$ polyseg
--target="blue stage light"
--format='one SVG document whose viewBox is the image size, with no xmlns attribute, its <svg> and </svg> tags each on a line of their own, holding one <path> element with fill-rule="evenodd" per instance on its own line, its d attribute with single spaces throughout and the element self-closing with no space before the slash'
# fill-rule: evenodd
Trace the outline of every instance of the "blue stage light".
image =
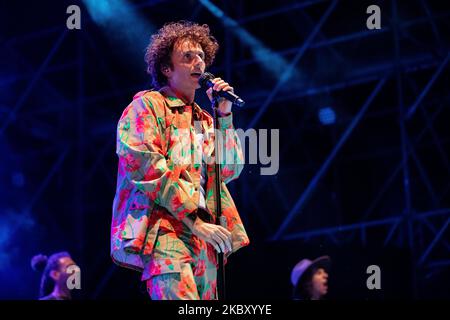
<svg viewBox="0 0 450 320">
<path fill-rule="evenodd" d="M 335 123 L 336 119 L 336 115 L 332 107 L 325 107 L 325 108 L 321 108 L 318 113 L 318 115 L 320 122 L 324 125 L 329 125 Z"/>
<path fill-rule="evenodd" d="M 19 187 L 19 188 L 24 186 L 25 182 L 25 178 L 22 172 L 14 172 L 11 177 L 12 183 L 15 187 Z"/>
<path fill-rule="evenodd" d="M 131 4 L 124 0 L 83 0 L 92 19 L 107 32 L 109 38 L 116 40 L 124 45 L 130 50 L 134 50 L 136 54 L 140 54 L 141 60 L 145 48 L 148 43 L 151 34 L 155 32 L 155 27 L 138 12 Z"/>
<path fill-rule="evenodd" d="M 286 76 L 286 73 L 291 73 L 290 75 L 291 79 L 299 79 L 299 72 L 295 69 L 290 67 L 289 62 L 280 55 L 274 52 L 269 48 L 265 46 L 262 42 L 251 34 L 244 28 L 239 25 L 235 20 L 229 17 L 219 8 L 210 1 L 208 0 L 199 0 L 202 5 L 206 8 L 223 23 L 225 27 L 229 28 L 232 33 L 239 38 L 241 42 L 251 50 L 253 56 L 258 63 L 276 79 L 279 79 L 282 75 Z"/>
</svg>

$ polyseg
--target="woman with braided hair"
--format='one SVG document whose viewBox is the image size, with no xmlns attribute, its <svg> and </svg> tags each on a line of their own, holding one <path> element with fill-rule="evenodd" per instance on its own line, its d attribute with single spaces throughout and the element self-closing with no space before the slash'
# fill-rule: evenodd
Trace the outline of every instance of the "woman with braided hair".
<svg viewBox="0 0 450 320">
<path fill-rule="evenodd" d="M 34 271 L 42 272 L 39 297 L 40 300 L 72 300 L 70 289 L 67 286 L 67 279 L 72 274 L 67 271 L 68 267 L 76 264 L 73 260 L 68 252 L 58 252 L 60 253 L 55 253 L 49 257 L 42 254 L 39 254 L 33 257 L 31 261 L 31 265 Z"/>
</svg>

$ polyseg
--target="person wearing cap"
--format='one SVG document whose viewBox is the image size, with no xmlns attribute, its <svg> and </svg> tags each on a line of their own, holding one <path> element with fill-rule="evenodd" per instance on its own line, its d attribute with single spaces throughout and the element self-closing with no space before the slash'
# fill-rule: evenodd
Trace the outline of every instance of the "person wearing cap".
<svg viewBox="0 0 450 320">
<path fill-rule="evenodd" d="M 293 300 L 322 300 L 328 291 L 328 275 L 331 264 L 331 260 L 329 256 L 322 256 L 312 261 L 308 259 L 304 259 L 296 264 L 291 273 L 291 282 L 293 286 Z"/>
</svg>

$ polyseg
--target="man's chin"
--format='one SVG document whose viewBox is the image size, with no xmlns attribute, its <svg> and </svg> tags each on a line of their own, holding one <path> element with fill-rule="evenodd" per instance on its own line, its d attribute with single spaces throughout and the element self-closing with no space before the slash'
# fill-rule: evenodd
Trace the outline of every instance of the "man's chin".
<svg viewBox="0 0 450 320">
<path fill-rule="evenodd" d="M 323 285 L 322 290 L 323 295 L 325 295 L 328 291 L 328 286 L 327 285 Z"/>
</svg>

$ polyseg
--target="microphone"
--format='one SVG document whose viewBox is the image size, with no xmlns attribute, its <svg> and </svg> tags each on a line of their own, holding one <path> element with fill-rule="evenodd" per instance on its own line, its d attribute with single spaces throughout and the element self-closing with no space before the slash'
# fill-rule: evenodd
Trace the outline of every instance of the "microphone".
<svg viewBox="0 0 450 320">
<path fill-rule="evenodd" d="M 224 91 L 222 90 L 217 92 L 218 96 L 219 96 L 228 100 L 238 107 L 243 107 L 245 103 L 241 98 L 234 93 L 229 91 Z M 211 81 L 216 77 L 210 73 L 206 72 L 200 76 L 200 77 L 198 81 L 201 87 L 205 89 L 209 88 L 214 86 L 214 83 Z"/>
</svg>

